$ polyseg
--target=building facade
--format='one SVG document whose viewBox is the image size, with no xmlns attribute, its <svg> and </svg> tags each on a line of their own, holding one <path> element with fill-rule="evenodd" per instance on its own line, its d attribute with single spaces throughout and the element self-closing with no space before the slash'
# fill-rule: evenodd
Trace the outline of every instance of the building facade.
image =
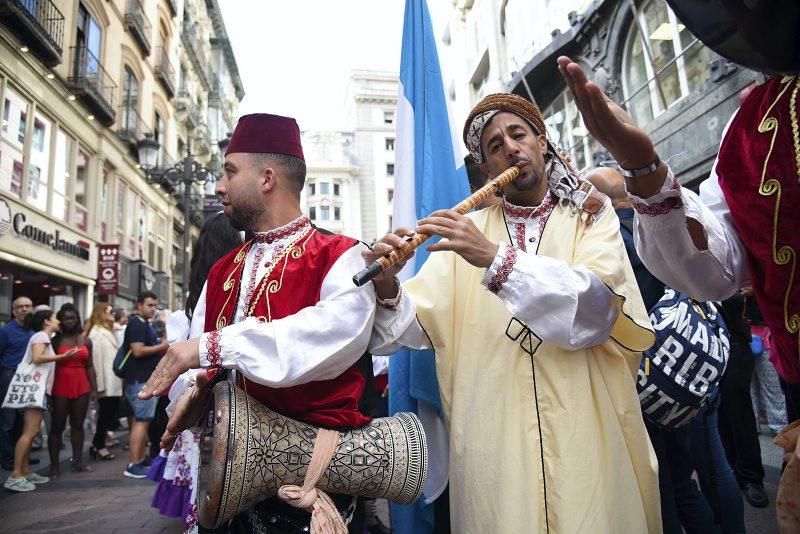
<svg viewBox="0 0 800 534">
<path fill-rule="evenodd" d="M 232 134 L 238 115 L 238 105 L 245 93 L 217 0 L 183 0 L 176 18 L 180 20 L 176 62 L 177 85 L 173 105 L 175 109 L 177 128 L 175 143 L 175 153 L 179 160 L 191 152 L 192 158 L 213 173 L 220 173 L 223 160 L 220 144 Z M 181 307 L 185 299 L 184 264 L 191 255 L 191 245 L 184 250 L 184 232 L 187 227 L 190 233 L 189 242 L 193 244 L 205 217 L 222 209 L 214 194 L 215 178 L 211 175 L 205 184 L 192 184 L 189 197 L 191 217 L 188 225 L 184 222 L 183 207 L 184 197 L 181 189 L 174 190 L 177 201 L 173 206 L 172 215 L 171 286 L 172 302 Z M 176 166 L 169 150 L 165 150 L 163 167 Z"/>
<path fill-rule="evenodd" d="M 738 94 L 745 86 L 763 81 L 762 75 L 728 62 L 696 40 L 673 14 L 664 0 L 477 0 L 452 2 L 439 16 L 437 40 L 440 52 L 445 58 L 446 85 L 457 118 L 464 117 L 475 103 L 487 93 L 499 90 L 515 92 L 536 103 L 542 110 L 550 137 L 568 151 L 579 169 L 614 164 L 606 152 L 588 135 L 556 64 L 558 55 L 567 55 L 582 65 L 589 75 L 609 96 L 628 110 L 638 124 L 650 134 L 662 159 L 669 159 L 670 166 L 682 183 L 692 186 L 707 176 L 717 151 L 724 126 L 739 104 Z"/>
<path fill-rule="evenodd" d="M 510 78 L 506 53 L 507 49 L 501 27 L 502 21 L 498 15 L 504 2 L 500 0 L 457 0 L 450 2 L 433 2 L 429 4 L 437 40 L 437 49 L 442 71 L 444 88 L 448 98 L 452 120 L 458 125 L 464 120 L 473 106 L 487 94 L 502 91 Z"/>
<path fill-rule="evenodd" d="M 336 233 L 340 233 L 359 238 L 362 234 L 361 208 L 358 183 L 359 171 L 353 149 L 355 136 L 353 132 L 319 131 L 303 131 L 302 140 L 307 169 L 306 185 L 301 196 L 301 207 L 315 225 Z"/>
<path fill-rule="evenodd" d="M 180 85 L 180 67 L 192 63 L 183 45 L 184 14 L 198 10 L 213 30 L 214 1 L 146 0 L 1 0 L 0 5 L 0 100 L 3 104 L 3 120 L 0 135 L 0 320 L 7 319 L 11 300 L 20 294 L 30 296 L 36 304 L 60 305 L 64 301 L 73 301 L 85 315 L 98 297 L 130 310 L 136 294 L 145 288 L 157 291 L 162 307 L 175 306 L 174 250 L 176 221 L 184 225 L 170 189 L 151 185 L 138 165 L 137 144 L 149 134 L 161 144 L 160 166 L 176 161 L 190 138 L 207 137 L 209 106 L 206 94 L 199 92 L 197 101 L 204 103 L 196 129 L 189 129 L 175 102 Z M 102 243 L 119 245 L 118 293 L 100 296 L 95 289 L 98 276 L 97 250 Z M 212 162 L 215 147 L 209 146 L 207 161 Z M 236 98 L 235 88 L 228 92 Z"/>
<path fill-rule="evenodd" d="M 394 191 L 394 160 L 395 120 L 398 85 L 398 77 L 396 73 L 373 71 L 354 71 L 350 78 L 345 105 L 347 129 L 354 133 L 354 152 L 358 166 L 357 178 L 361 216 L 361 234 L 352 236 L 373 243 L 392 229 L 392 203 Z"/>
</svg>

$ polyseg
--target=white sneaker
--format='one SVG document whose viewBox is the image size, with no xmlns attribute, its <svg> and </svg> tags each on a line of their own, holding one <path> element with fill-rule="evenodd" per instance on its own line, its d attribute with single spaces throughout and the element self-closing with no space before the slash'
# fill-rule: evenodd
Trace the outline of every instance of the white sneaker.
<svg viewBox="0 0 800 534">
<path fill-rule="evenodd" d="M 40 475 L 36 473 L 32 472 L 31 474 L 25 477 L 27 481 L 36 484 L 43 484 L 49 482 L 49 478 Z"/>
<path fill-rule="evenodd" d="M 29 492 L 35 490 L 36 486 L 32 483 L 28 481 L 25 477 L 15 478 L 10 476 L 6 481 L 4 485 L 5 488 L 13 491 L 22 492 Z"/>
</svg>

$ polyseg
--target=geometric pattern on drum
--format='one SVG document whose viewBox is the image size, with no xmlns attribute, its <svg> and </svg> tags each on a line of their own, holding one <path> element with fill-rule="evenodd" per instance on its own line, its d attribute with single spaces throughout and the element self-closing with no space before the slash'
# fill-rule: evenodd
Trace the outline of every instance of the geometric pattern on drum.
<svg viewBox="0 0 800 534">
<path fill-rule="evenodd" d="M 287 484 L 302 485 L 310 462 L 318 429 L 311 425 L 288 418 L 271 410 L 247 395 L 242 389 L 230 382 L 223 382 L 214 387 L 213 465 L 206 466 L 210 476 L 201 477 L 201 523 L 210 528 L 220 526 L 237 514 L 277 494 L 279 487 Z M 427 472 L 427 451 L 424 432 L 415 414 L 402 413 L 392 417 L 374 419 L 369 425 L 341 433 L 334 455 L 326 471 L 316 486 L 329 493 L 386 498 L 401 504 L 409 504 L 417 500 L 421 494 Z"/>
</svg>

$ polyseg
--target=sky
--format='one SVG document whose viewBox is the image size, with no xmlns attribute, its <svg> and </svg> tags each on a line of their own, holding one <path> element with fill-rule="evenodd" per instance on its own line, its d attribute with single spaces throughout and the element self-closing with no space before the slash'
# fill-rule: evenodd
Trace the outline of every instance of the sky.
<svg viewBox="0 0 800 534">
<path fill-rule="evenodd" d="M 302 130 L 323 129 L 338 130 L 345 129 L 344 105 L 349 73 L 353 70 L 364 69 L 399 72 L 404 0 L 219 0 L 220 6 L 246 94 L 239 107 L 240 115 L 256 112 L 264 112 L 296 117 Z"/>
</svg>

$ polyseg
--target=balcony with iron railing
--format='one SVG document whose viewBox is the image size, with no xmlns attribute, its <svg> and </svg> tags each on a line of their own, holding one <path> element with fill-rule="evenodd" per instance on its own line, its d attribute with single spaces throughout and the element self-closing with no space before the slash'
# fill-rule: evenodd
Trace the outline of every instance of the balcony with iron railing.
<svg viewBox="0 0 800 534">
<path fill-rule="evenodd" d="M 23 46 L 31 50 L 47 65 L 52 67 L 61 63 L 62 59 L 62 45 L 64 32 L 65 20 L 63 15 L 51 0 L 0 0 L 0 18 L 5 19 L 3 25 L 10 29 L 19 37 Z"/>
<path fill-rule="evenodd" d="M 99 60 L 86 46 L 71 47 L 72 57 L 72 62 L 68 84 L 70 90 L 81 99 L 100 123 L 109 127 L 115 121 L 115 95 L 118 88 Z"/>
<path fill-rule="evenodd" d="M 143 120 L 137 110 L 135 102 L 130 102 L 119 106 L 119 119 L 117 122 L 117 135 L 123 140 L 134 146 L 147 134 L 152 133 L 149 127 Z"/>
<path fill-rule="evenodd" d="M 151 49 L 150 38 L 152 31 L 151 23 L 145 14 L 141 4 L 139 0 L 128 0 L 127 7 L 124 18 L 125 27 L 133 36 L 140 48 L 144 56 L 149 56 Z"/>
<path fill-rule="evenodd" d="M 176 92 L 176 85 L 175 70 L 170 60 L 166 49 L 162 47 L 158 47 L 156 50 L 156 65 L 155 72 L 157 78 L 170 98 L 174 97 Z"/>
<path fill-rule="evenodd" d="M 188 20 L 184 18 L 182 29 L 181 40 L 193 65 L 195 72 L 204 88 L 209 91 L 209 82 L 207 69 L 210 64 L 206 57 L 205 53 L 201 44 L 196 25 L 196 23 L 192 23 Z"/>
</svg>

